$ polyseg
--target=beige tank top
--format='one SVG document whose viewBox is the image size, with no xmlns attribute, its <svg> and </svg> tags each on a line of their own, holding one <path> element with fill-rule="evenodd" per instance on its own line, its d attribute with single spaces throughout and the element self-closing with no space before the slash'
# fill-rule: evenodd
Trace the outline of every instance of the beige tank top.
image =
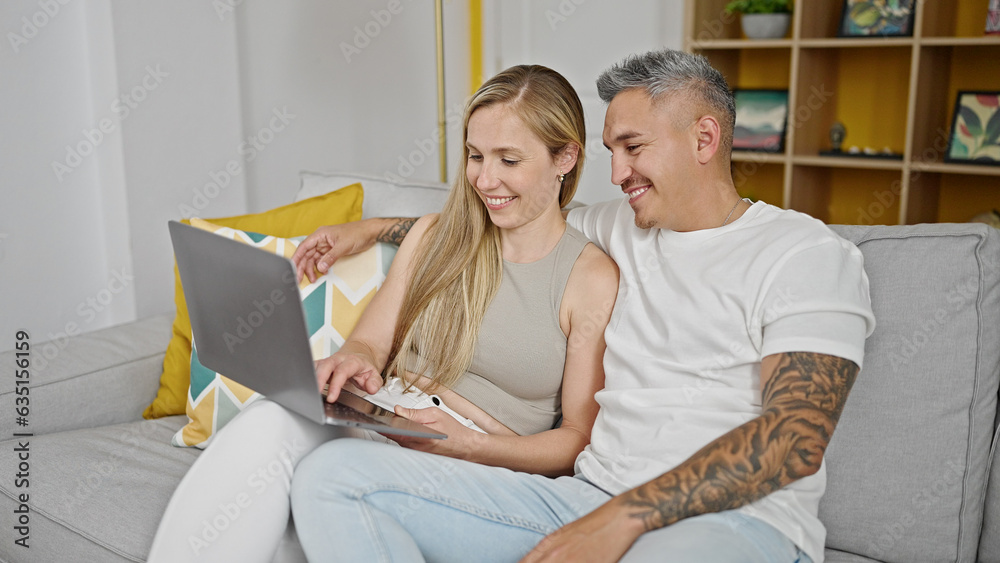
<svg viewBox="0 0 1000 563">
<path fill-rule="evenodd" d="M 564 291 L 574 264 L 589 241 L 581 232 L 568 225 L 556 247 L 545 257 L 528 265 L 504 261 L 502 282 L 484 317 L 470 370 L 452 387 L 454 391 L 473 403 L 519 435 L 528 435 L 551 429 L 561 416 L 561 387 L 566 354 L 567 340 L 560 326 L 559 311 Z"/>
</svg>

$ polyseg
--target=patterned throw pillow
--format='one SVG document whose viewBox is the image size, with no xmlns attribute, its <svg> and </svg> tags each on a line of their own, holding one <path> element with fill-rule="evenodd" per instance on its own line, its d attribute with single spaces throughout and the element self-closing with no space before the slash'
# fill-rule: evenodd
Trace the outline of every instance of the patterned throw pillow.
<svg viewBox="0 0 1000 563">
<path fill-rule="evenodd" d="M 257 214 L 211 219 L 212 223 L 222 226 L 286 237 L 309 235 L 321 226 L 361 220 L 364 194 L 360 183 L 354 183 L 337 190 Z M 159 389 L 155 398 L 143 413 L 143 417 L 149 419 L 185 413 L 185 399 L 189 385 L 189 366 L 191 354 L 191 327 L 179 275 L 174 267 L 176 314 L 172 328 L 172 336 L 166 349 Z"/>
<path fill-rule="evenodd" d="M 394 245 L 379 243 L 367 251 L 338 260 L 328 272 L 312 283 L 305 277 L 299 285 L 312 352 L 313 360 L 327 357 L 338 350 L 355 326 L 362 312 L 384 280 L 397 249 Z M 190 384 L 186 407 L 189 423 L 175 434 L 171 441 L 173 445 L 181 447 L 190 446 L 205 448 L 213 435 L 248 405 L 261 397 L 261 395 L 201 365 L 197 358 L 196 342 L 190 357 Z M 290 258 L 299 244 L 305 237 L 287 239 L 219 226 L 199 219 L 190 219 L 193 226 Z"/>
</svg>

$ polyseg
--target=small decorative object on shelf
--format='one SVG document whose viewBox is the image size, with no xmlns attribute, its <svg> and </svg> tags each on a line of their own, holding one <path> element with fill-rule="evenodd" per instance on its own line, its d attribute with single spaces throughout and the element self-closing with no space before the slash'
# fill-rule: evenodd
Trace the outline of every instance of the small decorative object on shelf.
<svg viewBox="0 0 1000 563">
<path fill-rule="evenodd" d="M 957 95 L 948 147 L 944 158 L 945 162 L 994 165 L 1000 165 L 1000 91 L 959 91 Z"/>
<path fill-rule="evenodd" d="M 838 37 L 889 37 L 894 36 L 907 37 L 912 36 L 915 11 L 914 6 L 915 0 L 844 0 L 840 27 L 838 33 Z"/>
<path fill-rule="evenodd" d="M 785 37 L 789 28 L 791 7 L 790 0 L 732 0 L 726 5 L 725 10 L 728 14 L 741 13 L 741 26 L 745 35 L 751 39 L 773 39 Z"/>
<path fill-rule="evenodd" d="M 846 135 L 846 128 L 841 122 L 837 121 L 831 126 L 829 135 L 831 143 L 831 150 L 834 152 L 841 152 L 843 142 Z"/>
<path fill-rule="evenodd" d="M 733 150 L 776 152 L 783 152 L 788 110 L 788 90 L 742 89 L 733 89 L 736 105 L 736 122 L 734 131 Z"/>
<path fill-rule="evenodd" d="M 976 222 L 983 223 L 995 228 L 1000 229 L 1000 211 L 994 209 L 990 211 L 978 214 L 969 220 L 972 222 Z"/>
<path fill-rule="evenodd" d="M 829 134 L 831 143 L 831 149 L 818 152 L 820 156 L 851 157 L 882 159 L 901 160 L 903 155 L 892 151 L 891 147 L 884 147 L 880 152 L 871 147 L 866 147 L 862 148 L 855 146 L 851 146 L 846 152 L 841 148 L 846 134 L 846 128 L 841 122 L 837 121 L 831 126 Z"/>
<path fill-rule="evenodd" d="M 985 33 L 988 35 L 1000 35 L 1000 0 L 990 0 L 987 11 L 987 15 Z"/>
</svg>

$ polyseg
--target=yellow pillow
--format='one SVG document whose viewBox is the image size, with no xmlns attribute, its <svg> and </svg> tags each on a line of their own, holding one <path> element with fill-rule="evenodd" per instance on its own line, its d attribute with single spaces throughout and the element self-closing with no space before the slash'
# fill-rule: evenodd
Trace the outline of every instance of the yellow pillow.
<svg viewBox="0 0 1000 563">
<path fill-rule="evenodd" d="M 325 358 L 337 351 L 352 331 L 364 310 L 383 282 L 396 250 L 394 245 L 379 243 L 364 252 L 338 260 L 329 271 L 312 282 L 305 278 L 298 284 L 313 360 Z M 186 411 L 190 422 L 173 436 L 171 442 L 173 446 L 205 448 L 215 433 L 253 402 L 261 398 L 260 394 L 202 365 L 197 357 L 197 341 L 190 357 L 190 383 Z M 283 238 L 218 226 L 193 217 L 190 222 L 195 227 L 280 255 L 290 258 L 303 237 Z"/>
<path fill-rule="evenodd" d="M 343 223 L 360 220 L 362 215 L 363 191 L 359 182 L 329 193 L 297 202 L 261 213 L 207 220 L 217 225 L 283 237 L 308 236 L 320 226 Z M 144 410 L 143 417 L 149 419 L 184 414 L 190 381 L 191 335 L 190 321 L 179 276 L 174 266 L 176 315 L 164 361 L 164 366 L 156 399 Z"/>
</svg>

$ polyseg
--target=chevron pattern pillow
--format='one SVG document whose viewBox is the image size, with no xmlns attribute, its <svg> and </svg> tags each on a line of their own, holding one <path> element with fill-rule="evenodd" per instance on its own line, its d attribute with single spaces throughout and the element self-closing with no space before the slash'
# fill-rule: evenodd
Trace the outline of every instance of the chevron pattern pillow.
<svg viewBox="0 0 1000 563">
<path fill-rule="evenodd" d="M 299 288 L 314 360 L 324 358 L 336 352 L 350 334 L 365 308 L 383 282 L 397 249 L 395 245 L 379 243 L 365 252 L 338 260 L 328 272 L 312 283 L 304 277 Z M 205 448 L 215 433 L 261 395 L 201 365 L 198 360 L 196 343 L 191 352 L 191 378 L 186 407 L 189 423 L 174 435 L 171 442 L 175 446 Z M 283 238 L 223 227 L 196 218 L 190 220 L 193 226 L 290 258 L 299 244 L 305 237 Z"/>
</svg>

